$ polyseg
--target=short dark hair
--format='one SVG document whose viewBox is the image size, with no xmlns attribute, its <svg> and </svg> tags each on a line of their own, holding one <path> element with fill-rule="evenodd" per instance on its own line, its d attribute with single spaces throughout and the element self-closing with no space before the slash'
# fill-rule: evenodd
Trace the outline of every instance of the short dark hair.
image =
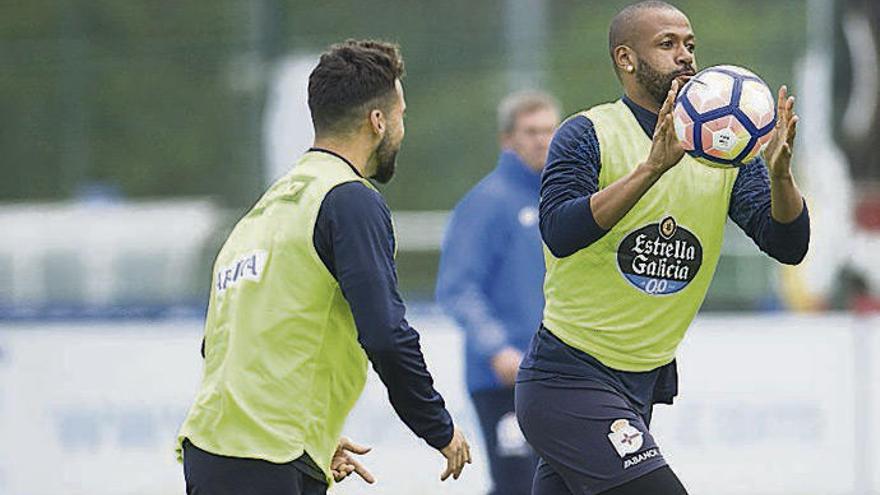
<svg viewBox="0 0 880 495">
<path fill-rule="evenodd" d="M 661 0 L 645 0 L 627 6 L 617 13 L 610 23 L 609 30 L 609 52 L 616 71 L 618 70 L 614 58 L 614 51 L 618 46 L 631 42 L 632 31 L 633 25 L 638 15 L 647 10 L 671 10 L 680 11 L 673 5 Z"/>
<path fill-rule="evenodd" d="M 391 97 L 395 91 L 395 81 L 404 76 L 404 64 L 397 44 L 373 40 L 346 40 L 345 42 L 333 45 L 321 56 L 318 64 L 310 74 L 308 90 L 308 102 L 316 134 L 346 132 L 352 130 L 368 104 L 380 104 L 385 108 L 392 101 Z"/>
</svg>

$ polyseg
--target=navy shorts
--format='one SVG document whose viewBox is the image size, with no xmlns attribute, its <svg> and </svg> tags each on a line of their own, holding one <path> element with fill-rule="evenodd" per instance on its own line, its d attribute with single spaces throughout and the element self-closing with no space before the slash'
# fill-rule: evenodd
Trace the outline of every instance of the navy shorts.
<svg viewBox="0 0 880 495">
<path fill-rule="evenodd" d="M 265 460 L 230 457 L 213 454 L 197 447 L 187 439 L 183 444 L 183 464 L 187 495 L 326 495 L 328 486 L 323 482 L 316 480 L 299 467 L 298 461 L 281 464 L 271 463 Z"/>
<path fill-rule="evenodd" d="M 575 495 L 595 495 L 621 485 L 666 465 L 665 461 L 648 428 L 646 420 L 624 395 L 609 385 L 595 379 L 570 377 L 547 373 L 543 376 L 533 373 L 527 378 L 520 377 L 516 385 L 515 396 L 516 415 L 525 437 L 541 458 L 533 483 L 532 495 L 561 494 L 567 491 Z"/>
</svg>

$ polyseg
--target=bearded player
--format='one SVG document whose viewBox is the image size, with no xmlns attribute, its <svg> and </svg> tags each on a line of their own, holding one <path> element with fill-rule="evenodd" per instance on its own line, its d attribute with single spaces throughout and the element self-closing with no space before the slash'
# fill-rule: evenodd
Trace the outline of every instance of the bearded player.
<svg viewBox="0 0 880 495">
<path fill-rule="evenodd" d="M 541 186 L 540 227 L 546 250 L 545 308 L 543 321 L 521 365 L 516 387 L 516 414 L 527 439 L 541 457 L 533 483 L 532 494 L 682 495 L 687 491 L 665 461 L 649 429 L 653 403 L 671 404 L 677 393 L 676 349 L 704 299 L 719 257 L 726 217 L 734 221 L 765 253 L 785 264 L 798 264 L 805 256 L 809 241 L 809 215 L 790 168 L 797 116 L 784 86 L 778 92 L 778 125 L 762 160 L 738 169 L 710 169 L 685 154 L 673 130 L 672 108 L 677 91 L 696 72 L 695 39 L 687 16 L 666 2 L 648 1 L 626 7 L 610 22 L 609 47 L 614 69 L 623 87 L 622 99 L 572 116 L 555 132 Z M 632 273 L 654 274 L 645 284 Z"/>
<path fill-rule="evenodd" d="M 448 459 L 440 479 L 458 478 L 465 464 L 471 461 L 468 443 L 454 424 L 425 364 L 416 331 L 408 324 L 398 288 L 394 259 L 395 240 L 389 208 L 368 177 L 385 184 L 393 177 L 396 156 L 404 136 L 403 61 L 396 45 L 381 42 L 349 40 L 325 51 L 309 79 L 309 105 L 315 130 L 315 142 L 289 173 L 277 181 L 237 224 L 218 254 L 203 343 L 204 373 L 200 389 L 178 436 L 188 495 L 324 495 L 330 484 L 354 473 L 373 483 L 373 477 L 353 455 L 369 451 L 339 436 L 347 416 L 364 388 L 369 360 L 387 388 L 391 405 L 409 428 Z"/>
</svg>

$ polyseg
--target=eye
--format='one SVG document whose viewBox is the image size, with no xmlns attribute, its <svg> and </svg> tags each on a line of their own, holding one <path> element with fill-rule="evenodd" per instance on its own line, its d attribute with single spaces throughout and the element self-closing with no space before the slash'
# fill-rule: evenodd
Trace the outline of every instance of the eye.
<svg viewBox="0 0 880 495">
<path fill-rule="evenodd" d="M 664 48 L 672 48 L 673 46 L 673 42 L 670 40 L 664 40 L 659 44 Z"/>
<path fill-rule="evenodd" d="M 696 47 L 694 43 L 689 43 L 685 45 L 690 53 L 694 53 L 696 49 Z"/>
</svg>

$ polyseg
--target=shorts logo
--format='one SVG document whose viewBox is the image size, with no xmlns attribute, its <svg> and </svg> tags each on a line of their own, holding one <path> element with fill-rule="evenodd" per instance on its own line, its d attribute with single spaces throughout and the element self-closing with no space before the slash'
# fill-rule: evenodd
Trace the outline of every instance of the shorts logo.
<svg viewBox="0 0 880 495">
<path fill-rule="evenodd" d="M 261 278 L 268 254 L 265 250 L 257 250 L 241 256 L 228 265 L 219 269 L 216 275 L 216 289 L 218 294 L 222 294 L 225 290 L 243 280 L 250 280 L 258 282 Z"/>
<path fill-rule="evenodd" d="M 655 447 L 647 450 L 632 457 L 624 460 L 624 470 L 629 468 L 637 465 L 649 459 L 652 459 L 660 456 L 659 449 Z"/>
<path fill-rule="evenodd" d="M 622 458 L 629 454 L 637 452 L 643 446 L 643 433 L 631 425 L 627 419 L 618 419 L 612 423 L 608 437 L 610 441 L 620 457 Z"/>
<path fill-rule="evenodd" d="M 696 277 L 702 263 L 702 248 L 700 240 L 691 232 L 678 224 L 672 216 L 667 216 L 658 223 L 648 224 L 626 235 L 619 245 L 617 255 L 618 267 L 627 281 L 647 294 L 658 295 L 672 294 L 683 289 Z"/>
</svg>

